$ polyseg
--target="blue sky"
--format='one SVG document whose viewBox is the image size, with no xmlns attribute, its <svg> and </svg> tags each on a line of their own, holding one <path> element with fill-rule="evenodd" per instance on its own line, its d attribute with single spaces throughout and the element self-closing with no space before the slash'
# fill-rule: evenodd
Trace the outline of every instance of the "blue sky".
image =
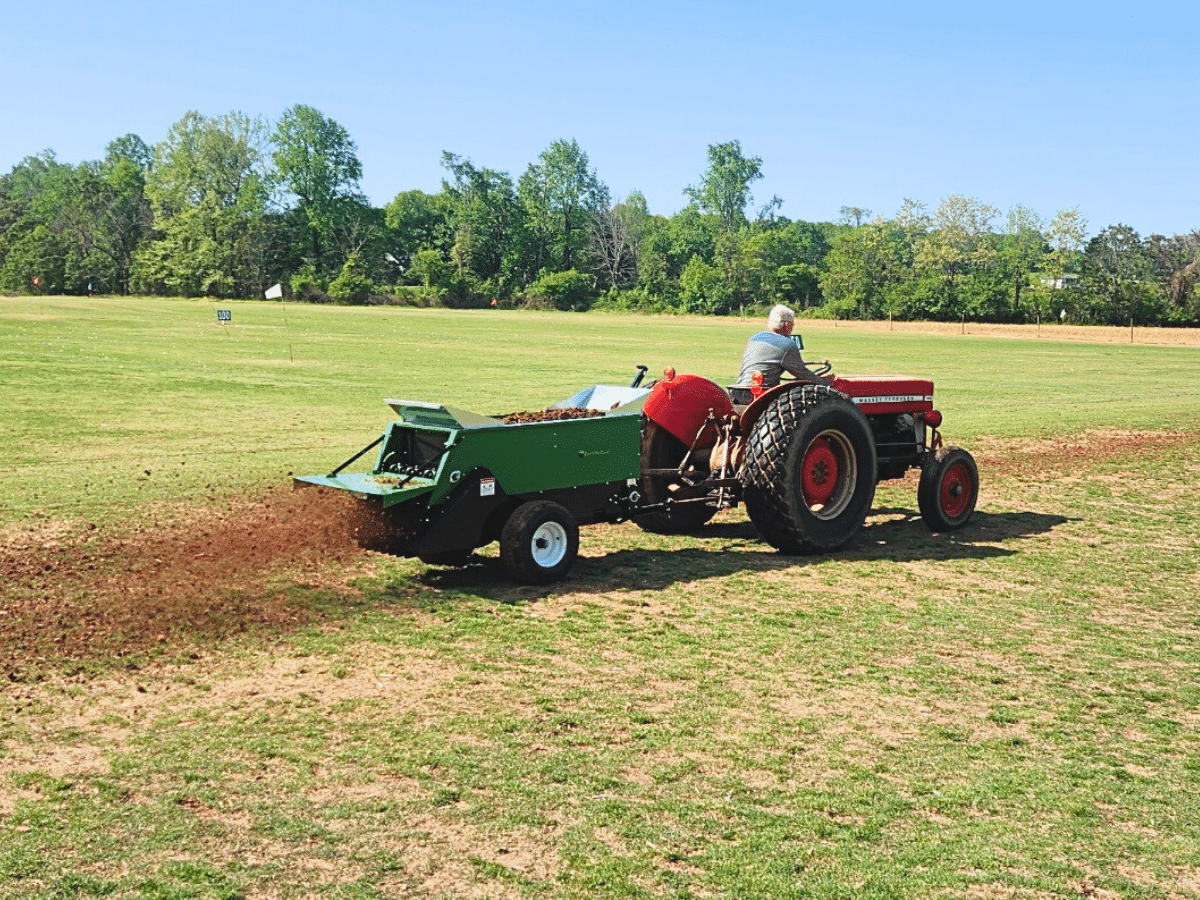
<svg viewBox="0 0 1200 900">
<path fill-rule="evenodd" d="M 738 139 L 747 155 L 762 157 L 764 178 L 752 186 L 757 204 L 779 195 L 790 219 L 836 220 L 843 205 L 892 216 L 907 197 L 934 207 L 949 194 L 967 195 L 1004 211 L 1019 203 L 1049 219 L 1062 208 L 1078 206 L 1092 234 L 1109 224 L 1126 223 L 1144 235 L 1200 229 L 1200 68 L 1194 59 L 1200 12 L 1197 4 L 970 3 L 863 3 L 678 0 L 427 2 L 253 0 L 194 3 L 1 0 L 0 28 L 5 34 L 4 81 L 0 96 L 0 173 L 46 148 L 69 164 L 102 157 L 108 141 L 131 131 L 153 145 L 190 109 L 215 117 L 235 110 L 273 122 L 291 105 L 304 102 L 342 124 L 356 142 L 364 168 L 363 189 L 377 206 L 406 189 L 439 190 L 443 149 L 518 177 L 555 138 L 576 139 L 616 198 L 640 189 L 653 212 L 671 215 L 685 203 L 684 188 L 700 180 L 709 144 Z"/>
</svg>

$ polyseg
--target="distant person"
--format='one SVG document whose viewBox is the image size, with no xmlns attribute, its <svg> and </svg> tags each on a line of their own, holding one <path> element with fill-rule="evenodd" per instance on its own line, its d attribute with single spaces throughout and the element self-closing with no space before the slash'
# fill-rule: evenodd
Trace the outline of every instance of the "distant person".
<svg viewBox="0 0 1200 900">
<path fill-rule="evenodd" d="M 801 337 L 793 334 L 795 323 L 795 312 L 784 305 L 776 305 L 769 313 L 766 330 L 753 335 L 748 341 L 744 352 L 741 370 L 738 381 L 739 386 L 751 386 L 754 372 L 762 372 L 762 387 L 769 388 L 779 384 L 783 373 L 787 372 L 798 380 L 827 385 L 828 380 L 813 373 L 808 369 L 801 356 L 803 345 Z"/>
</svg>

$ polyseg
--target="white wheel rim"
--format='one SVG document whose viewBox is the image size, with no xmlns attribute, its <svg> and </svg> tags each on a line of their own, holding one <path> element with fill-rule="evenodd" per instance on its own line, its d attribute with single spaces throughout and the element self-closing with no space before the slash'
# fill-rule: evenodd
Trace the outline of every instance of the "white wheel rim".
<svg viewBox="0 0 1200 900">
<path fill-rule="evenodd" d="M 532 537 L 530 547 L 533 560 L 541 568 L 551 568 L 560 563 L 566 557 L 568 546 L 568 537 L 566 529 L 556 521 L 547 521 L 537 528 Z"/>
</svg>

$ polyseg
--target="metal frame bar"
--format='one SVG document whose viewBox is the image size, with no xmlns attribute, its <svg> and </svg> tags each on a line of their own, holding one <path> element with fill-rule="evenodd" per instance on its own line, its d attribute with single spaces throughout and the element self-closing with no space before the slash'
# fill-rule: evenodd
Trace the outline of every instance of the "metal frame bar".
<svg viewBox="0 0 1200 900">
<path fill-rule="evenodd" d="M 359 459 L 364 455 L 382 443 L 386 435 L 382 433 L 378 438 L 330 472 L 327 477 L 331 478 L 336 477 L 339 473 Z"/>
</svg>

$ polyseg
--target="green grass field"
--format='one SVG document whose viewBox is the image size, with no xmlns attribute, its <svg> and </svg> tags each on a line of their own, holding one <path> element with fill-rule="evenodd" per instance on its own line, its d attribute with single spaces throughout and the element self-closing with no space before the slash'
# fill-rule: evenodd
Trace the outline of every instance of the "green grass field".
<svg viewBox="0 0 1200 900">
<path fill-rule="evenodd" d="M 637 364 L 649 365 L 652 377 L 668 365 L 728 383 L 736 379 L 743 344 L 760 323 L 715 319 L 300 306 L 260 303 L 8 299 L 0 302 L 0 363 L 7 391 L 4 521 L 40 514 L 106 517 L 150 500 L 190 499 L 225 491 L 234 493 L 286 481 L 290 472 L 319 472 L 377 434 L 391 414 L 382 401 L 389 396 L 436 400 L 487 413 L 540 408 L 593 383 L 628 383 Z M 933 377 L 949 438 L 964 443 L 980 438 L 1052 437 L 1097 428 L 1154 429 L 1191 426 L 1200 419 L 1197 349 L 858 332 L 825 328 L 807 334 L 807 356 L 831 359 L 840 373 L 900 373 Z M 217 325 L 217 306 L 231 310 L 231 325 Z"/>
<path fill-rule="evenodd" d="M 965 531 L 937 537 L 915 520 L 915 482 L 881 484 L 874 513 L 847 551 L 828 557 L 781 557 L 757 540 L 741 511 L 726 512 L 698 537 L 654 537 L 630 525 L 585 528 L 572 577 L 551 588 L 513 588 L 487 561 L 460 572 L 375 556 L 271 574 L 268 602 L 294 612 L 294 624 L 234 622 L 219 633 L 170 631 L 160 647 L 85 659 L 29 659 L 0 686 L 0 898 L 663 898 L 1200 898 L 1200 384 L 1200 349 L 815 329 L 804 331 L 809 357 L 830 357 L 838 371 L 933 377 L 948 439 L 977 453 L 983 485 L 977 516 Z M 64 560 L 92 545 L 79 528 L 116 535 L 148 518 L 287 485 L 290 473 L 324 471 L 376 436 L 390 415 L 384 397 L 440 400 L 485 413 L 539 408 L 593 383 L 627 383 L 637 363 L 733 380 L 751 321 L 557 314 L 303 307 L 231 302 L 232 324 L 219 327 L 209 302 L 0 299 L 0 359 L 5 387 L 2 525 L 10 548 L 0 600 L 0 629 L 53 585 L 53 572 L 28 579 L 18 549 L 40 539 Z M 220 582 L 194 585 L 197 608 L 226 599 Z M 87 615 L 87 586 L 69 600 Z"/>
</svg>

